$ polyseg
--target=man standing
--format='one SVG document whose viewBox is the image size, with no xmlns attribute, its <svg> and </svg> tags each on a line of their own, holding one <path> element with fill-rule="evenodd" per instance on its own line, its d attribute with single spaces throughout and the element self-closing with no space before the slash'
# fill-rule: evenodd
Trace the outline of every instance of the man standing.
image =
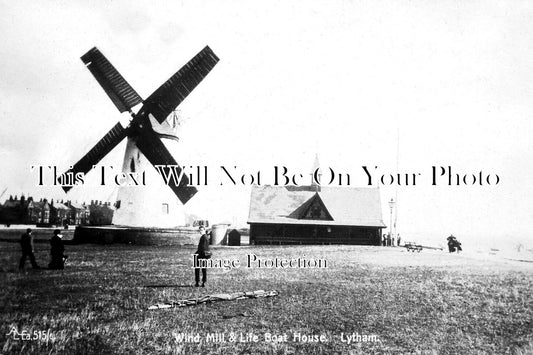
<svg viewBox="0 0 533 355">
<path fill-rule="evenodd" d="M 64 269 L 64 261 L 67 257 L 64 257 L 64 247 L 61 234 L 59 228 L 54 231 L 54 236 L 50 239 L 51 251 L 51 261 L 49 265 L 49 269 Z"/>
<path fill-rule="evenodd" d="M 22 256 L 20 260 L 19 266 L 19 270 L 25 269 L 24 268 L 27 255 L 30 260 L 33 269 L 37 269 L 41 268 L 37 265 L 33 251 L 33 240 L 32 231 L 29 227 L 24 234 L 22 234 L 20 242 L 22 250 Z"/>
<path fill-rule="evenodd" d="M 198 255 L 197 260 L 205 259 L 209 259 L 211 257 L 211 253 L 209 250 L 209 240 L 207 237 L 205 227 L 200 226 L 199 231 L 201 235 L 196 253 L 194 253 Z M 200 268 L 195 265 L 195 287 L 199 287 L 200 275 Z M 202 274 L 202 287 L 205 287 L 207 276 L 206 268 L 201 268 Z"/>
</svg>

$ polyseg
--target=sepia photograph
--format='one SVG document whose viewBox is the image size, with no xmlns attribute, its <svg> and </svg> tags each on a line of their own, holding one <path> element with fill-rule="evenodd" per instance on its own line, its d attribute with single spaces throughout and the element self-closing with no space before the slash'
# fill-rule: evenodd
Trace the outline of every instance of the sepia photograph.
<svg viewBox="0 0 533 355">
<path fill-rule="evenodd" d="M 59 1 L 0 0 L 0 247 L 0 354 L 533 354 L 533 167 L 533 3 L 525 1 L 443 1 L 297 0 Z"/>
</svg>

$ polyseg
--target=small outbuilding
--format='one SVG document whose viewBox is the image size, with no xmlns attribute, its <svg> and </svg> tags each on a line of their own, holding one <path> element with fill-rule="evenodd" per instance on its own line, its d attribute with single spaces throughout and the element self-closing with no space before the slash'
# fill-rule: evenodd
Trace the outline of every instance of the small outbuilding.
<svg viewBox="0 0 533 355">
<path fill-rule="evenodd" d="M 339 244 L 380 245 L 382 229 L 386 227 L 382 219 L 382 212 L 379 188 L 369 188 L 331 187 L 309 186 L 252 186 L 250 209 L 248 221 L 250 225 L 250 244 Z"/>
</svg>

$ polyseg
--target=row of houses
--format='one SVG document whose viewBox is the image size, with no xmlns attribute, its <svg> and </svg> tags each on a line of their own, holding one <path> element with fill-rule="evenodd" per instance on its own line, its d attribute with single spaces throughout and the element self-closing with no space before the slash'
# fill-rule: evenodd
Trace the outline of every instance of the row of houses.
<svg viewBox="0 0 533 355">
<path fill-rule="evenodd" d="M 2 204 L 0 204 L 0 223 L 5 225 L 16 224 L 31 224 L 47 226 L 52 225 L 58 226 L 71 225 L 88 225 L 86 224 L 98 225 L 111 224 L 115 207 L 108 202 L 93 201 L 89 204 L 74 202 L 69 200 L 65 201 L 41 199 L 38 201 L 31 196 L 27 197 L 21 194 L 20 198 L 11 196 Z"/>
</svg>

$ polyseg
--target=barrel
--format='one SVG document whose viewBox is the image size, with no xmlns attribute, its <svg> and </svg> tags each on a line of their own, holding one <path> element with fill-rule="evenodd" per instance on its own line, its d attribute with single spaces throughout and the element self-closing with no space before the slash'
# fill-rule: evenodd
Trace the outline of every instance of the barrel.
<svg viewBox="0 0 533 355">
<path fill-rule="evenodd" d="M 228 227 L 228 225 L 224 224 L 217 224 L 212 226 L 212 231 L 211 244 L 216 245 L 227 245 L 227 240 L 226 235 Z"/>
</svg>

